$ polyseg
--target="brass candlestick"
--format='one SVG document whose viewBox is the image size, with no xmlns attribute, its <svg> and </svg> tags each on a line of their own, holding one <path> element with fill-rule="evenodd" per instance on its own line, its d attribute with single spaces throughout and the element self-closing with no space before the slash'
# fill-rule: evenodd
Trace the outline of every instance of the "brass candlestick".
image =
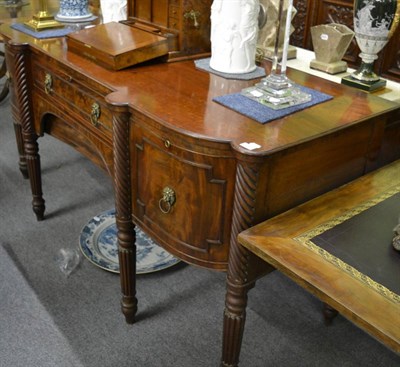
<svg viewBox="0 0 400 367">
<path fill-rule="evenodd" d="M 53 15 L 48 12 L 47 0 L 39 0 L 39 8 L 38 12 L 34 15 L 31 20 L 24 24 L 35 31 L 40 31 L 55 28 L 62 28 L 63 26 L 62 24 L 55 20 Z"/>
</svg>

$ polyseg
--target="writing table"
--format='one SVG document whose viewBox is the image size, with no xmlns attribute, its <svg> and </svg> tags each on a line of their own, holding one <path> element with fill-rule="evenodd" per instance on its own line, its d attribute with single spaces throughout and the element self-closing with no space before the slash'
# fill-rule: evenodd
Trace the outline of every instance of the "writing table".
<svg viewBox="0 0 400 367">
<path fill-rule="evenodd" d="M 229 268 L 224 331 L 225 340 L 237 340 L 232 347 L 225 342 L 223 361 L 229 361 L 238 353 L 237 343 L 243 325 L 247 294 L 258 276 L 273 269 L 260 261 L 247 261 L 247 251 L 237 244 L 237 233 L 390 162 L 400 157 L 400 105 L 296 70 L 288 70 L 288 76 L 299 84 L 332 95 L 334 99 L 263 125 L 211 101 L 214 97 L 235 92 L 254 84 L 257 80 L 247 81 L 229 80 L 195 68 L 193 61 L 169 63 L 152 62 L 117 72 L 107 70 L 76 54 L 67 51 L 65 38 L 38 40 L 12 29 L 4 24 L 0 29 L 6 43 L 6 56 L 12 83 L 11 103 L 13 115 L 21 154 L 20 169 L 29 175 L 33 198 L 32 207 L 38 219 L 43 219 L 45 207 L 42 192 L 38 138 L 46 132 L 71 145 L 102 167 L 113 177 L 115 190 L 123 312 L 128 323 L 133 323 L 137 308 L 135 285 L 135 250 L 134 223 L 174 255 L 191 264 L 219 270 L 227 270 L 228 255 L 235 259 L 230 262 L 240 269 L 233 278 Z M 240 146 L 244 142 L 259 144 L 259 149 L 249 150 Z M 268 74 L 270 65 L 265 65 Z"/>
<path fill-rule="evenodd" d="M 400 252 L 395 251 L 391 242 L 394 235 L 393 229 L 398 222 L 400 210 L 400 161 L 397 161 L 339 188 L 262 223 L 239 234 L 238 239 L 240 244 L 292 279 L 302 287 L 329 304 L 350 320 L 396 352 L 400 354 Z M 237 366 L 237 359 L 232 365 Z"/>
</svg>

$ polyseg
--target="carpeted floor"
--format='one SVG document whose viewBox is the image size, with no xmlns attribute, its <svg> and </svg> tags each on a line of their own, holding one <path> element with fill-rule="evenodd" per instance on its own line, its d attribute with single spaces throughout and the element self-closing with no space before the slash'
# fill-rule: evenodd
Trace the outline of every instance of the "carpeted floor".
<svg viewBox="0 0 400 367">
<path fill-rule="evenodd" d="M 140 276 L 137 282 L 139 305 L 138 322 L 132 326 L 125 323 L 119 308 L 120 289 L 118 276 L 100 269 L 84 259 L 74 273 L 67 277 L 58 268 L 55 259 L 60 249 L 77 249 L 80 230 L 91 217 L 113 207 L 112 181 L 106 174 L 71 148 L 47 136 L 39 139 L 42 167 L 43 190 L 46 203 L 46 220 L 37 222 L 31 208 L 31 195 L 28 181 L 23 179 L 18 169 L 18 160 L 8 100 L 0 105 L 0 243 L 3 247 L 0 253 L 0 367 L 45 367 L 49 366 L 122 367 L 210 367 L 219 365 L 225 288 L 225 274 L 181 264 L 165 271 Z M 400 365 L 400 358 L 339 315 L 331 327 L 325 327 L 322 321 L 321 303 L 277 271 L 260 280 L 250 293 L 247 320 L 241 358 L 241 367 L 298 367 L 305 366 L 392 367 Z"/>
</svg>

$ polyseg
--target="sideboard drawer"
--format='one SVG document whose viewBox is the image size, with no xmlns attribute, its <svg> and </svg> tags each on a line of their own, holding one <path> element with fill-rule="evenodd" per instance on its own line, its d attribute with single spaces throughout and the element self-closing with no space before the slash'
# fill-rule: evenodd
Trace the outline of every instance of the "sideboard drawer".
<svg viewBox="0 0 400 367">
<path fill-rule="evenodd" d="M 31 67 L 33 92 L 31 92 L 34 127 L 37 135 L 47 133 L 73 146 L 99 166 L 103 168 L 112 176 L 113 172 L 112 127 L 112 114 L 105 102 L 105 96 L 111 92 L 108 88 L 89 79 L 73 70 L 69 70 L 67 66 L 52 59 L 49 59 L 42 55 L 33 54 Z"/>
<path fill-rule="evenodd" d="M 172 253 L 190 263 L 221 269 L 226 267 L 230 236 L 232 201 L 235 178 L 235 160 L 231 157 L 216 156 L 222 152 L 210 151 L 199 152 L 196 146 L 182 147 L 183 138 L 171 132 L 161 132 L 156 129 L 147 130 L 146 125 L 140 126 L 135 125 L 131 130 L 131 138 L 133 142 L 132 160 L 133 216 L 140 226 Z"/>
<path fill-rule="evenodd" d="M 91 130 L 93 134 L 106 135 L 110 140 L 112 135 L 112 115 L 104 101 L 104 96 L 98 94 L 84 86 L 64 69 L 59 64 L 57 68 L 52 65 L 43 64 L 40 60 L 33 59 L 32 72 L 33 76 L 34 88 L 42 98 L 49 100 L 54 107 L 61 111 L 68 111 L 68 116 L 59 116 L 66 120 L 72 119 L 76 122 L 79 122 L 83 128 Z M 55 113 L 55 111 L 48 111 Z"/>
</svg>

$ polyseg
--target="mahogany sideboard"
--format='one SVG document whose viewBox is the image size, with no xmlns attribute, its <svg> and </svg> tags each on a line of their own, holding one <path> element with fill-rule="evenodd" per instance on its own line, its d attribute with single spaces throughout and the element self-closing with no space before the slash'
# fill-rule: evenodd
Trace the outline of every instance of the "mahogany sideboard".
<svg viewBox="0 0 400 367">
<path fill-rule="evenodd" d="M 293 70 L 288 71 L 289 77 L 300 84 L 332 95 L 333 99 L 263 125 L 212 101 L 213 97 L 238 91 L 257 82 L 231 80 L 197 69 L 191 60 L 168 63 L 151 62 L 121 71 L 107 70 L 80 56 L 68 51 L 65 38 L 37 40 L 2 24 L 0 31 L 6 42 L 6 58 L 11 78 L 11 100 L 13 117 L 21 155 L 20 169 L 29 176 L 33 198 L 33 209 L 39 220 L 44 218 L 45 205 L 42 192 L 38 138 L 47 133 L 71 145 L 107 171 L 114 179 L 122 296 L 122 309 L 128 323 L 133 323 L 137 309 L 135 278 L 135 223 L 167 250 L 187 263 L 218 270 L 228 270 L 228 289 L 224 319 L 224 345 L 222 365 L 229 366 L 238 353 L 248 291 L 258 277 L 273 269 L 259 261 L 246 261 L 249 252 L 237 243 L 238 233 L 277 214 L 363 175 L 400 157 L 400 105 L 360 91 Z M 249 150 L 242 146 L 243 142 L 259 144 L 259 149 Z M 236 276 L 226 267 L 231 255 Z"/>
</svg>

